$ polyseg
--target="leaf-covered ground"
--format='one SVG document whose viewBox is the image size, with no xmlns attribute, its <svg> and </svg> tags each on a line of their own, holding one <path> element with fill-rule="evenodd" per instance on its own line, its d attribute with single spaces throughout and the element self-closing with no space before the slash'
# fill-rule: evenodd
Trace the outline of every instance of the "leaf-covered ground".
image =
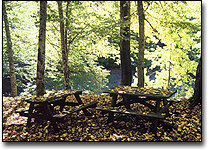
<svg viewBox="0 0 208 150">
<path fill-rule="evenodd" d="M 158 127 L 156 135 L 151 130 L 152 125 L 151 121 L 146 120 L 141 118 L 130 117 L 126 117 L 123 115 L 116 115 L 114 123 L 107 123 L 107 115 L 103 114 L 99 111 L 92 108 L 87 109 L 94 115 L 90 116 L 85 116 L 82 111 L 74 113 L 73 115 L 67 118 L 67 122 L 58 124 L 61 129 L 59 133 L 55 133 L 49 122 L 44 121 L 40 122 L 33 122 L 31 128 L 27 128 L 26 125 L 27 118 L 19 116 L 19 114 L 15 113 L 15 110 L 22 108 L 28 108 L 29 106 L 26 102 L 22 102 L 25 97 L 17 97 L 13 98 L 9 97 L 3 97 L 3 141 L 202 141 L 201 120 L 201 105 L 198 105 L 193 108 L 192 113 L 188 108 L 190 102 L 186 99 L 181 99 L 181 102 L 173 104 L 174 105 L 169 108 L 171 116 L 166 121 L 179 127 L 171 130 L 162 126 Z M 88 95 L 82 95 L 81 97 L 84 103 L 96 100 L 100 106 L 109 106 L 111 99 L 109 95 L 99 95 L 92 94 Z M 143 112 L 150 110 L 141 104 L 131 104 L 132 107 Z M 69 101 L 75 101 L 74 96 L 70 96 L 66 99 Z M 64 110 L 69 112 L 73 107 L 68 107 L 66 106 Z M 119 109 L 123 109 L 121 106 Z"/>
</svg>

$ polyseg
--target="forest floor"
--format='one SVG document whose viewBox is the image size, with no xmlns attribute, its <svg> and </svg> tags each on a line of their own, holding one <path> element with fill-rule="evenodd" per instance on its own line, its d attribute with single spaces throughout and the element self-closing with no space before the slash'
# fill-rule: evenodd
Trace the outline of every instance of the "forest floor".
<svg viewBox="0 0 208 150">
<path fill-rule="evenodd" d="M 31 127 L 27 129 L 26 124 L 27 118 L 19 116 L 15 111 L 20 108 L 27 108 L 30 106 L 24 101 L 25 97 L 3 97 L 3 141 L 202 141 L 202 130 L 201 125 L 202 119 L 201 112 L 202 112 L 200 104 L 194 107 L 191 112 L 188 108 L 189 104 L 188 100 L 184 98 L 181 98 L 181 102 L 173 104 L 169 109 L 171 116 L 166 120 L 170 123 L 177 125 L 178 129 L 167 129 L 160 125 L 157 129 L 156 135 L 152 133 L 151 129 L 152 125 L 151 121 L 143 119 L 137 119 L 133 117 L 122 117 L 122 115 L 117 115 L 117 119 L 112 123 L 107 123 L 107 115 L 104 115 L 99 111 L 92 108 L 87 109 L 94 115 L 90 116 L 85 116 L 82 111 L 74 113 L 73 115 L 68 118 L 67 122 L 58 124 L 61 129 L 58 133 L 55 133 L 49 122 L 44 121 L 40 123 L 33 122 Z M 96 100 L 99 102 L 97 106 L 109 105 L 111 99 L 109 95 L 100 95 L 90 94 L 88 95 L 82 95 L 81 97 L 84 103 Z M 144 112 L 149 110 L 141 104 L 131 104 L 132 108 L 144 111 Z M 66 99 L 69 101 L 76 101 L 73 97 L 70 96 Z M 67 107 L 64 109 L 70 110 L 73 108 Z M 119 109 L 123 109 L 122 107 Z"/>
</svg>

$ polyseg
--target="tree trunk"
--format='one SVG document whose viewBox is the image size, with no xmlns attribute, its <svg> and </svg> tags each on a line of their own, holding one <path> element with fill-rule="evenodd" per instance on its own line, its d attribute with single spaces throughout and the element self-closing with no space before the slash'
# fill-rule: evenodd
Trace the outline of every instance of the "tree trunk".
<svg viewBox="0 0 208 150">
<path fill-rule="evenodd" d="M 5 7 L 5 3 L 3 0 L 2 4 L 3 2 L 3 15 L 5 26 L 7 41 L 7 46 L 9 58 L 9 64 L 10 72 L 11 88 L 11 96 L 13 97 L 17 96 L 17 91 L 16 78 L 14 65 L 13 56 L 12 45 L 10 33 L 9 24 L 7 17 L 6 6 Z"/>
<path fill-rule="evenodd" d="M 64 74 L 64 81 L 65 89 L 68 90 L 66 89 L 71 89 L 70 84 L 70 73 L 68 65 L 68 53 L 67 46 L 66 42 L 67 40 L 66 36 L 67 38 L 67 35 L 64 36 L 64 23 L 63 16 L 62 1 L 57 1 L 58 5 L 59 12 L 60 24 L 60 29 L 61 39 L 62 55 L 63 70 Z M 64 40 L 66 39 L 66 41 Z"/>
<path fill-rule="evenodd" d="M 138 8 L 139 24 L 139 45 L 138 62 L 138 87 L 144 87 L 144 50 L 145 42 L 144 37 L 145 39 L 144 30 L 144 21 L 145 17 L 144 14 L 142 1 L 138 1 L 137 3 L 138 5 L 137 10 Z"/>
<path fill-rule="evenodd" d="M 190 106 L 189 108 L 191 109 L 199 103 L 202 103 L 202 71 L 201 73 L 202 69 L 202 58 L 200 58 L 200 61 L 197 67 L 196 76 L 195 84 L 194 93 L 193 97 L 190 98 L 191 102 Z"/>
<path fill-rule="evenodd" d="M 45 84 L 44 80 L 45 62 L 45 45 L 46 33 L 46 29 L 47 11 L 47 1 L 40 1 L 40 21 L 39 38 L 39 43 L 38 54 L 37 71 L 37 77 L 36 86 L 37 84 L 36 91 L 37 92 L 36 94 L 37 96 L 41 96 L 45 94 Z"/>
<path fill-rule="evenodd" d="M 121 85 L 131 85 L 132 79 L 132 71 L 131 67 L 130 52 L 130 1 L 120 1 L 120 20 L 121 18 L 120 33 L 121 38 L 120 41 L 120 50 L 121 68 Z"/>
</svg>

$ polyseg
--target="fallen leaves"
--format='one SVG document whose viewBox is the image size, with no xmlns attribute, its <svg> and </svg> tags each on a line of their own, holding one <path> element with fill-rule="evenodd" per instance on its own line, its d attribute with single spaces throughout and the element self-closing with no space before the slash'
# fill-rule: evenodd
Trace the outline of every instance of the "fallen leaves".
<svg viewBox="0 0 208 150">
<path fill-rule="evenodd" d="M 175 90 L 166 89 L 162 89 L 146 88 L 142 88 L 144 87 L 138 88 L 137 87 L 125 86 L 120 85 L 116 87 L 109 90 L 104 91 L 108 93 L 109 91 L 110 93 L 113 92 L 119 93 L 122 94 L 120 93 L 135 94 L 139 95 L 152 96 L 156 96 L 167 97 L 165 96 L 170 97 L 168 96 L 175 92 Z"/>
<path fill-rule="evenodd" d="M 19 97 L 13 98 L 9 97 L 5 98 L 4 96 L 3 101 L 3 141 L 200 141 L 202 140 L 201 121 L 202 121 L 201 114 L 201 105 L 197 105 L 191 112 L 188 109 L 189 103 L 187 99 L 181 99 L 181 102 L 175 103 L 169 108 L 171 116 L 166 120 L 170 123 L 175 124 L 179 128 L 170 130 L 165 128 L 166 127 L 159 126 L 157 130 L 157 136 L 152 133 L 151 129 L 152 123 L 148 120 L 116 114 L 115 115 L 115 121 L 112 123 L 108 123 L 107 119 L 108 114 L 102 114 L 101 111 L 98 111 L 92 108 L 87 109 L 94 115 L 90 116 L 85 116 L 82 111 L 74 113 L 68 119 L 67 123 L 58 123 L 61 130 L 59 133 L 54 133 L 53 129 L 50 125 L 50 123 L 45 121 L 39 122 L 33 122 L 31 128 L 26 128 L 26 118 L 21 117 L 17 115 L 14 111 L 20 108 L 28 108 L 28 104 L 21 101 L 27 97 Z M 87 95 L 80 95 L 84 103 L 92 101 L 99 101 L 98 106 L 110 106 L 111 97 L 108 95 L 100 95 L 91 94 Z M 135 103 L 130 105 L 135 109 L 139 110 L 142 112 L 149 111 L 149 109 L 140 104 Z M 72 96 L 68 96 L 66 101 L 76 102 L 75 98 Z M 75 106 L 71 107 L 65 106 L 64 110 L 68 111 L 74 108 Z M 123 106 L 116 109 L 123 110 L 125 109 Z M 58 106 L 56 109 L 59 110 Z"/>
</svg>

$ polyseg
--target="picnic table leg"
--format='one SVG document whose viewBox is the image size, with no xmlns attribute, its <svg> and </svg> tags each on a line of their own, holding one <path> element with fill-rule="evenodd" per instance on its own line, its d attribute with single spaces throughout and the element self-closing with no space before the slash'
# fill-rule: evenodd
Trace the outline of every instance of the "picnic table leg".
<svg viewBox="0 0 208 150">
<path fill-rule="evenodd" d="M 108 113 L 108 118 L 107 122 L 109 123 L 114 121 L 114 114 L 111 112 Z"/>
<path fill-rule="evenodd" d="M 123 96 L 123 101 L 125 102 L 124 106 L 125 106 L 127 110 L 131 110 L 130 105 L 128 101 L 129 100 L 128 97 L 127 97 L 123 95 L 122 98 Z"/>
<path fill-rule="evenodd" d="M 157 119 L 154 119 L 153 124 L 153 133 L 156 135 L 158 124 L 159 126 L 159 119 L 155 118 Z M 161 101 L 160 100 L 156 100 L 156 104 L 155 109 L 156 107 L 155 111 L 157 114 L 160 110 L 160 103 Z"/>
<path fill-rule="evenodd" d="M 153 132 L 156 136 L 157 131 L 157 128 L 159 123 L 159 119 L 155 119 L 153 122 Z"/>
<path fill-rule="evenodd" d="M 156 100 L 156 107 L 155 111 L 156 113 L 159 112 L 160 108 L 160 100 Z"/>
<path fill-rule="evenodd" d="M 74 95 L 79 104 L 83 104 L 83 103 L 79 95 L 80 94 L 75 93 Z M 91 113 L 89 111 L 88 112 L 86 108 L 84 108 L 83 111 L 86 116 L 91 116 Z"/>
<path fill-rule="evenodd" d="M 30 103 L 29 111 L 29 115 L 27 121 L 27 127 L 30 127 L 31 125 L 31 118 L 30 113 L 31 115 L 34 109 L 34 103 Z"/>
<path fill-rule="evenodd" d="M 53 118 L 53 110 L 50 104 L 49 103 L 45 103 L 44 105 L 43 103 L 45 110 L 46 114 L 48 117 L 49 122 L 50 121 L 52 126 L 53 126 L 55 132 L 58 132 L 59 130 L 57 123 Z"/>
<path fill-rule="evenodd" d="M 60 112 L 62 112 L 64 107 L 65 103 L 67 97 L 63 98 L 60 102 Z"/>
<path fill-rule="evenodd" d="M 118 95 L 119 94 L 112 94 L 111 92 L 110 96 L 112 97 L 111 106 L 112 107 L 114 107 L 116 104 L 117 99 Z M 108 121 L 109 123 L 114 121 L 114 114 L 111 112 L 109 112 L 108 115 Z"/>
<path fill-rule="evenodd" d="M 117 100 L 118 94 L 112 94 L 111 92 L 110 96 L 112 97 L 111 105 L 112 107 L 116 106 L 116 102 Z"/>
<path fill-rule="evenodd" d="M 170 116 L 170 114 L 168 108 L 169 106 L 167 105 L 169 105 L 167 101 L 167 99 L 163 99 L 164 108 L 165 107 L 167 107 L 166 111 L 165 109 L 166 116 Z"/>
</svg>

